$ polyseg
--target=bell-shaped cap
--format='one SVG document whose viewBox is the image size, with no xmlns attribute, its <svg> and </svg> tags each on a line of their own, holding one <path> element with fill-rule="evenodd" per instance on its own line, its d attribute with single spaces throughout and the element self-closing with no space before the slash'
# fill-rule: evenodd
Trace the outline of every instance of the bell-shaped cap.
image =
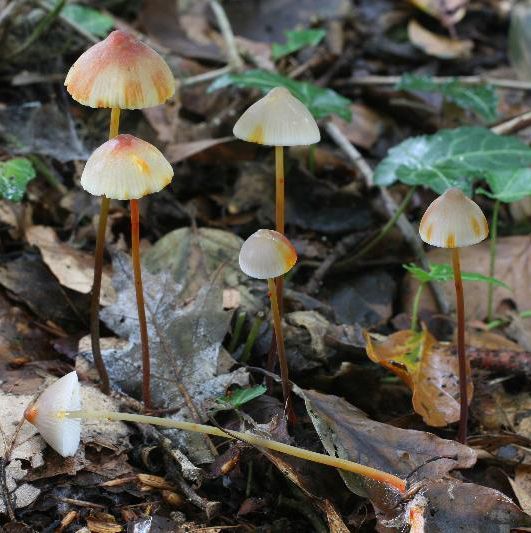
<svg viewBox="0 0 531 533">
<path fill-rule="evenodd" d="M 233 129 L 233 133 L 238 138 L 250 142 L 272 146 L 286 146 L 309 145 L 320 141 L 320 133 L 318 127 L 313 117 L 308 109 L 284 87 L 278 87 L 271 90 L 268 94 L 248 108 L 237 121 Z"/>
<path fill-rule="evenodd" d="M 242 246 L 239 256 L 239 262 L 241 270 L 248 276 L 259 279 L 266 279 L 278 277 L 288 272 L 295 264 L 297 260 L 297 254 L 295 249 L 289 240 L 283 235 L 277 231 L 265 229 L 260 229 L 249 237 Z"/>
<path fill-rule="evenodd" d="M 451 188 L 438 198 L 432 202 L 422 217 L 419 230 L 420 235 L 423 241 L 434 246 L 446 248 L 464 247 L 479 243 L 487 237 L 489 232 L 488 222 L 480 208 L 475 202 L 466 197 L 459 188 Z"/>
<path fill-rule="evenodd" d="M 137 199 L 160 190 L 171 182 L 173 175 L 173 170 L 170 164 L 156 147 L 140 139 L 128 134 L 121 134 L 106 142 L 95 150 L 87 161 L 81 177 L 81 186 L 90 193 L 97 196 L 103 195 L 110 199 L 124 200 Z"/>
<path fill-rule="evenodd" d="M 128 33 L 118 30 L 111 33 L 106 39 L 94 45 L 81 55 L 69 70 L 65 82 L 68 91 L 75 100 L 84 105 L 95 108 L 105 108 L 138 109 L 160 105 L 175 93 L 175 79 L 167 64 L 157 52 Z"/>
<path fill-rule="evenodd" d="M 34 404 L 28 407 L 24 413 L 25 419 L 35 426 L 45 441 L 58 453 L 64 457 L 74 456 L 80 443 L 81 425 L 80 419 L 68 418 L 64 416 L 64 412 L 77 410 L 81 409 L 80 394 L 80 387 L 76 372 L 72 371 L 56 381 L 43 392 Z"/>
</svg>

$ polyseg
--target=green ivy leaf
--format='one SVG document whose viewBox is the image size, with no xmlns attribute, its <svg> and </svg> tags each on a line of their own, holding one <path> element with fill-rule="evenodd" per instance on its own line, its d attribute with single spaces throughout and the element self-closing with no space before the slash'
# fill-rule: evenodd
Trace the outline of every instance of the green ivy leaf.
<svg viewBox="0 0 531 533">
<path fill-rule="evenodd" d="M 241 388 L 234 391 L 229 395 L 217 399 L 217 402 L 224 404 L 227 404 L 235 408 L 238 408 L 252 400 L 262 395 L 267 391 L 266 387 L 262 385 L 252 387 L 248 388 Z"/>
<path fill-rule="evenodd" d="M 452 281 L 454 278 L 454 274 L 451 265 L 447 264 L 438 264 L 434 263 L 430 264 L 430 270 L 427 271 L 412 263 L 402 265 L 411 275 L 421 283 L 432 282 L 443 282 Z M 509 286 L 497 278 L 486 276 L 478 273 L 470 272 L 462 272 L 462 277 L 463 281 L 478 281 L 483 282 L 511 290 Z"/>
<path fill-rule="evenodd" d="M 430 188 L 440 195 L 451 187 L 458 187 L 470 196 L 473 182 L 486 177 L 488 173 L 494 173 L 526 167 L 531 164 L 531 148 L 515 137 L 498 135 L 485 128 L 479 127 L 462 127 L 455 129 L 440 130 L 437 134 L 410 138 L 389 150 L 388 156 L 377 166 L 374 177 L 375 183 L 382 186 L 388 186 L 398 180 L 409 185 L 422 185 Z"/>
<path fill-rule="evenodd" d="M 317 46 L 326 35 L 326 31 L 321 29 L 307 29 L 303 30 L 286 31 L 286 44 L 282 44 L 274 43 L 272 46 L 272 56 L 275 61 L 287 55 L 291 54 L 308 46 Z"/>
<path fill-rule="evenodd" d="M 531 195 L 531 168 L 522 168 L 520 169 L 492 172 L 487 173 L 486 180 L 491 190 L 490 192 L 482 188 L 478 188 L 477 192 L 506 203 L 515 202 L 527 196 Z"/>
<path fill-rule="evenodd" d="M 469 109 L 487 121 L 492 123 L 497 117 L 497 111 L 498 99 L 496 91 L 491 85 L 485 84 L 471 85 L 462 83 L 456 79 L 445 82 L 437 82 L 428 76 L 422 76 L 411 74 L 404 74 L 395 87 L 398 90 L 438 93 L 442 95 L 448 100 L 454 103 L 464 109 Z"/>
<path fill-rule="evenodd" d="M 69 20 L 95 36 L 103 38 L 107 36 L 114 26 L 113 18 L 104 14 L 97 10 L 87 6 L 76 4 L 67 4 L 62 11 L 62 15 Z"/>
<path fill-rule="evenodd" d="M 227 74 L 219 77 L 208 87 L 208 93 L 232 85 L 244 88 L 256 88 L 266 92 L 280 86 L 287 88 L 291 93 L 305 104 L 316 119 L 320 119 L 332 114 L 336 114 L 345 120 L 350 121 L 352 117 L 350 109 L 351 101 L 330 89 L 325 89 L 307 82 L 299 82 L 273 72 L 256 69 L 237 74 Z"/>
<path fill-rule="evenodd" d="M 25 158 L 15 158 L 7 161 L 0 162 L 0 197 L 15 202 L 20 202 L 25 194 L 28 183 L 36 177 L 36 172 L 31 161 Z"/>
</svg>

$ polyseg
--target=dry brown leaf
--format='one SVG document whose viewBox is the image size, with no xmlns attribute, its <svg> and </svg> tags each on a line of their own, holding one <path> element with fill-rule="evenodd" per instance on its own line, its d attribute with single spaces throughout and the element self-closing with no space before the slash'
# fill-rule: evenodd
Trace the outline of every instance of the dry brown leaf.
<svg viewBox="0 0 531 533">
<path fill-rule="evenodd" d="M 404 381 L 413 392 L 412 400 L 415 411 L 422 416 L 426 424 L 436 427 L 440 427 L 459 420 L 459 404 L 458 359 L 446 351 L 428 331 L 416 333 L 406 329 L 395 333 L 381 341 L 375 341 L 370 335 L 366 334 L 367 345 L 366 350 L 370 359 L 393 372 Z M 468 397 L 470 402 L 473 392 L 473 384 L 469 378 L 468 387 Z M 467 374 L 470 378 L 470 366 Z"/>
<path fill-rule="evenodd" d="M 473 42 L 469 40 L 462 40 L 452 39 L 441 35 L 435 34 L 426 29 L 413 19 L 408 23 L 408 36 L 411 43 L 422 50 L 427 54 L 442 59 L 452 59 L 469 57 L 473 47 Z"/>
<path fill-rule="evenodd" d="M 531 515 L 531 465 L 524 464 L 516 467 L 514 480 L 509 477 L 509 480 L 520 505 L 525 512 Z"/>
<path fill-rule="evenodd" d="M 426 13 L 439 20 L 446 25 L 452 25 L 457 23 L 465 16 L 467 5 L 469 0 L 410 0 L 408 1 Z"/>
<path fill-rule="evenodd" d="M 222 137 L 224 138 L 202 140 L 176 144 L 171 144 L 166 148 L 165 153 L 166 156 L 171 163 L 176 163 L 184 160 L 196 154 L 220 144 L 234 140 L 234 137 Z"/>
<path fill-rule="evenodd" d="M 62 285 L 78 292 L 86 294 L 91 291 L 93 280 L 94 259 L 91 254 L 78 250 L 67 244 L 60 241 L 53 229 L 48 226 L 32 226 L 26 230 L 26 238 L 31 245 L 38 247 L 46 264 Z M 111 282 L 110 269 L 105 268 L 102 278 L 101 301 L 102 305 L 109 305 L 115 300 L 115 294 Z"/>
<path fill-rule="evenodd" d="M 348 122 L 335 115 L 332 117 L 332 121 L 351 142 L 356 145 L 366 149 L 370 149 L 382 134 L 385 124 L 381 116 L 365 105 L 358 104 L 354 104 L 349 107 L 352 113 L 352 120 Z"/>
</svg>

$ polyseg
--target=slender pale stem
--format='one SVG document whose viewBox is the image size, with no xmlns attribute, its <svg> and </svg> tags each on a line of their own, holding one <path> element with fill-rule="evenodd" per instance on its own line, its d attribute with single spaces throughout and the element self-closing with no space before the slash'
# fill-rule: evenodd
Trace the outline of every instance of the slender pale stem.
<svg viewBox="0 0 531 533">
<path fill-rule="evenodd" d="M 462 279 L 461 274 L 459 248 L 454 248 L 452 251 L 452 260 L 456 293 L 457 327 L 458 325 L 457 338 L 459 373 L 460 405 L 460 416 L 457 440 L 465 445 L 467 437 L 468 406 L 467 391 L 467 386 L 468 380 L 465 347 L 465 327 L 464 304 L 464 296 Z"/>
<path fill-rule="evenodd" d="M 100 340 L 99 315 L 101 285 L 106 229 L 110 200 L 104 196 L 101 201 L 95 252 L 94 275 L 91 297 L 90 318 L 90 324 L 91 344 L 93 357 L 101 382 L 101 390 L 106 394 L 110 394 L 110 384 L 108 375 L 101 352 Z M 120 108 L 112 108 L 111 113 L 109 132 L 109 139 L 114 138 L 119 132 Z"/>
<path fill-rule="evenodd" d="M 275 160 L 276 182 L 276 231 L 283 234 L 285 229 L 285 196 L 284 191 L 285 187 L 284 166 L 284 150 L 283 146 L 275 146 Z"/>
<path fill-rule="evenodd" d="M 151 409 L 152 405 L 151 399 L 150 378 L 150 360 L 148 334 L 143 293 L 142 279 L 141 275 L 139 223 L 139 211 L 138 200 L 133 199 L 130 201 L 131 217 L 131 232 L 132 246 L 131 250 L 137 306 L 141 339 L 142 359 L 142 368 L 143 374 L 142 387 L 144 406 L 146 410 Z"/>
<path fill-rule="evenodd" d="M 490 232 L 490 252 L 489 271 L 489 275 L 491 278 L 495 276 L 496 248 L 497 244 L 497 237 L 498 221 L 500 206 L 500 201 L 496 199 L 494 206 L 492 217 Z M 494 317 L 493 314 L 493 297 L 494 285 L 489 283 L 488 286 L 488 294 L 487 317 L 488 322 L 492 322 Z"/>
<path fill-rule="evenodd" d="M 71 418 L 120 420 L 153 425 L 222 437 L 229 439 L 238 439 L 251 445 L 279 452 L 306 460 L 330 466 L 364 476 L 382 482 L 386 483 L 402 492 L 406 491 L 406 482 L 401 478 L 374 468 L 363 465 L 344 459 L 333 457 L 328 455 L 310 451 L 243 432 L 233 431 L 225 431 L 220 428 L 188 422 L 178 421 L 173 419 L 126 413 L 99 411 L 67 411 L 64 415 Z"/>
<path fill-rule="evenodd" d="M 285 404 L 285 409 L 289 420 L 293 421 L 293 415 L 290 392 L 289 374 L 285 351 L 283 332 L 282 333 L 281 316 L 278 301 L 276 287 L 274 279 L 271 277 L 268 281 L 268 285 L 270 297 L 276 343 L 281 375 L 283 395 Z"/>
<path fill-rule="evenodd" d="M 411 330 L 416 332 L 418 328 L 418 317 L 420 300 L 424 287 L 424 283 L 420 282 L 414 297 L 412 312 L 411 323 Z"/>
</svg>

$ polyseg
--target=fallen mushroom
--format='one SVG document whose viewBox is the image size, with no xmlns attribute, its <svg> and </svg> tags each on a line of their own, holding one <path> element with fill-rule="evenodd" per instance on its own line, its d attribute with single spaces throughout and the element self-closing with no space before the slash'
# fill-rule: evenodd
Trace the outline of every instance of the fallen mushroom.
<svg viewBox="0 0 531 533">
<path fill-rule="evenodd" d="M 165 61 L 151 48 L 125 32 L 118 30 L 111 33 L 106 39 L 96 44 L 83 53 L 70 68 L 65 80 L 65 86 L 74 100 L 86 106 L 97 108 L 111 108 L 109 140 L 119 134 L 120 109 L 140 109 L 160 105 L 175 93 L 175 79 Z M 91 298 L 90 323 L 92 349 L 94 360 L 101 382 L 102 391 L 108 395 L 110 391 L 109 379 L 101 353 L 99 327 L 99 306 L 105 235 L 110 199 L 104 195 L 101 203 L 95 253 L 94 278 Z"/>
<path fill-rule="evenodd" d="M 468 379 L 464 339 L 465 331 L 464 306 L 464 297 L 460 263 L 459 248 L 474 245 L 484 240 L 488 235 L 489 230 L 487 221 L 479 206 L 474 202 L 466 197 L 460 189 L 452 188 L 431 203 L 422 217 L 419 229 L 420 235 L 423 241 L 433 246 L 452 249 L 452 261 L 456 294 L 456 304 L 458 324 L 458 335 L 457 342 L 459 362 L 460 414 L 458 437 L 459 442 L 466 443 L 468 414 L 467 385 Z"/>
<path fill-rule="evenodd" d="M 258 279 L 267 279 L 278 355 L 280 366 L 284 401 L 288 419 L 293 420 L 293 414 L 290 397 L 290 389 L 287 360 L 286 360 L 280 310 L 274 278 L 284 275 L 294 266 L 297 260 L 296 250 L 288 239 L 280 233 L 274 230 L 260 229 L 249 237 L 242 246 L 239 256 L 240 269 L 248 276 Z"/>
<path fill-rule="evenodd" d="M 130 200 L 131 216 L 132 257 L 142 350 L 143 384 L 143 398 L 146 409 L 151 409 L 150 372 L 150 362 L 148 336 L 142 285 L 139 243 L 139 216 L 138 199 L 161 190 L 171 182 L 173 175 L 173 170 L 170 164 L 156 147 L 131 135 L 118 135 L 95 150 L 88 160 L 82 173 L 81 186 L 90 193 L 107 199 Z"/>
<path fill-rule="evenodd" d="M 76 372 L 73 371 L 59 379 L 44 391 L 34 404 L 28 407 L 25 412 L 25 418 L 36 427 L 45 441 L 61 455 L 65 457 L 75 455 L 80 441 L 81 419 L 103 419 L 147 424 L 222 437 L 226 439 L 238 439 L 251 445 L 276 451 L 310 461 L 330 466 L 364 476 L 387 484 L 404 493 L 406 489 L 406 481 L 386 472 L 344 459 L 306 450 L 279 442 L 256 436 L 249 433 L 230 430 L 166 418 L 126 413 L 103 411 L 82 411 L 80 405 L 79 385 Z"/>
</svg>

